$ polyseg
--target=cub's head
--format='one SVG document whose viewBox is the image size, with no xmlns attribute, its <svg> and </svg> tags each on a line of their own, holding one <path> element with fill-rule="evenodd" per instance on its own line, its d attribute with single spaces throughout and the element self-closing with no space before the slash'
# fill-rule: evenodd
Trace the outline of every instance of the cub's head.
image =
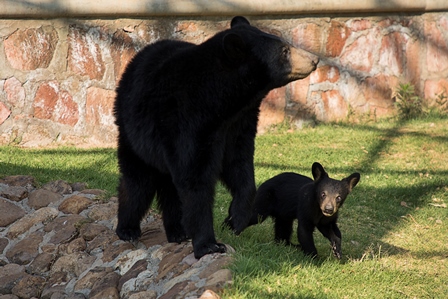
<svg viewBox="0 0 448 299">
<path fill-rule="evenodd" d="M 331 179 L 325 171 L 321 164 L 315 162 L 312 166 L 312 172 L 314 179 L 314 183 L 316 187 L 316 196 L 318 200 L 321 211 L 325 216 L 329 217 L 337 213 L 348 195 L 360 180 L 360 173 L 354 173 L 347 177 L 339 181 L 340 180 Z"/>
<path fill-rule="evenodd" d="M 285 85 L 290 82 L 307 77 L 311 72 L 315 70 L 319 60 L 317 56 L 297 47 L 292 46 L 291 44 L 279 37 L 262 31 L 250 25 L 249 21 L 243 17 L 237 16 L 232 19 L 231 24 L 231 28 L 223 33 L 222 42 L 222 46 L 225 54 L 230 64 L 240 66 L 249 71 L 258 75 L 254 78 L 261 84 L 266 85 L 267 89 L 273 89 Z"/>
</svg>

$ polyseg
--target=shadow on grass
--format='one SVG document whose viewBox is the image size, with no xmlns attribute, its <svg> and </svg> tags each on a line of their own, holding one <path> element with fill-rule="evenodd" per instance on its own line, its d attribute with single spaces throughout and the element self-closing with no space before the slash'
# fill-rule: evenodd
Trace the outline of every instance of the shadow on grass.
<svg viewBox="0 0 448 299">
<path fill-rule="evenodd" d="M 0 177 L 15 175 L 29 175 L 34 177 L 39 185 L 41 185 L 56 179 L 61 179 L 70 183 L 79 182 L 87 183 L 89 188 L 94 188 L 103 189 L 112 194 L 116 193 L 116 187 L 118 180 L 118 172 L 113 169 L 117 166 L 116 157 L 116 149 L 81 149 L 73 148 L 41 149 L 23 149 L 11 147 L 0 147 Z M 26 151 L 26 155 L 23 155 L 23 151 Z"/>
</svg>

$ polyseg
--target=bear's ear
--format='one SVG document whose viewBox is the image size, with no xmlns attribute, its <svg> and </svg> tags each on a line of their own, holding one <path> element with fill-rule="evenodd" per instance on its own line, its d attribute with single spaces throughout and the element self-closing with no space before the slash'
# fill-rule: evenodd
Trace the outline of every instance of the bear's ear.
<svg viewBox="0 0 448 299">
<path fill-rule="evenodd" d="M 226 55 L 233 62 L 237 62 L 237 63 L 241 62 L 245 59 L 246 55 L 246 45 L 242 38 L 238 34 L 234 33 L 229 33 L 224 36 L 223 41 L 223 48 Z"/>
<path fill-rule="evenodd" d="M 312 166 L 312 172 L 314 180 L 316 181 L 325 177 L 328 177 L 328 175 L 321 164 L 317 162 L 314 162 Z"/>
<path fill-rule="evenodd" d="M 244 17 L 240 16 L 235 16 L 231 21 L 231 28 L 232 28 L 237 25 L 245 24 L 246 25 L 250 25 L 249 21 Z"/>
<path fill-rule="evenodd" d="M 345 181 L 346 181 L 348 185 L 348 191 L 351 192 L 353 188 L 357 185 L 360 180 L 360 174 L 358 173 L 353 173 L 348 177 L 342 180 Z"/>
</svg>

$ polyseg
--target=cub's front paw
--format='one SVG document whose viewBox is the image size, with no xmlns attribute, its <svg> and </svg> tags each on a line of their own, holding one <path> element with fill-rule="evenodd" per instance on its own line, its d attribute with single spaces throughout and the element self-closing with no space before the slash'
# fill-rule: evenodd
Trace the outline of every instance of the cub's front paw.
<svg viewBox="0 0 448 299">
<path fill-rule="evenodd" d="M 332 250 L 333 254 L 337 259 L 341 259 L 342 257 L 342 252 L 340 247 L 336 242 L 332 242 Z"/>
</svg>

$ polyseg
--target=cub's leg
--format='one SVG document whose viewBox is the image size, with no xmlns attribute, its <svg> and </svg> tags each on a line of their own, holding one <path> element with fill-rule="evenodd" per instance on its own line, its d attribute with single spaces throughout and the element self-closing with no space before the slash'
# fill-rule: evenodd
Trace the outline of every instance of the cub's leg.
<svg viewBox="0 0 448 299">
<path fill-rule="evenodd" d="M 290 240 L 293 228 L 293 223 L 294 219 L 281 219 L 280 217 L 276 217 L 278 218 L 275 218 L 275 226 L 274 224 L 275 232 L 275 241 L 279 243 L 283 242 L 287 245 L 291 245 Z"/>
<path fill-rule="evenodd" d="M 313 234 L 314 228 L 314 224 L 305 222 L 306 223 L 300 223 L 300 220 L 299 222 L 297 232 L 298 239 L 303 251 L 306 255 L 312 256 L 313 258 L 317 256 L 317 250 L 314 243 Z"/>
<path fill-rule="evenodd" d="M 341 233 L 336 223 L 332 222 L 324 225 L 320 224 L 317 225 L 318 230 L 328 239 L 329 239 L 331 244 L 332 250 L 333 253 L 336 258 L 341 259 L 342 255 L 341 244 Z"/>
</svg>

